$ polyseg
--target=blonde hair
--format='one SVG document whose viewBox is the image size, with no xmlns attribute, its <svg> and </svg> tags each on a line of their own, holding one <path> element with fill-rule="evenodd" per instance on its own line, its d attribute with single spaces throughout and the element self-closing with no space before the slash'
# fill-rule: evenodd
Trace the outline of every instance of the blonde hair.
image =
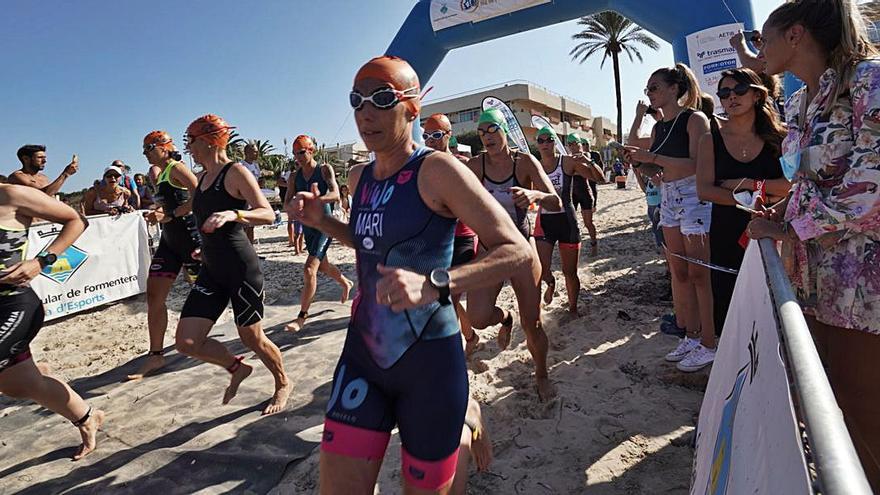
<svg viewBox="0 0 880 495">
<path fill-rule="evenodd" d="M 684 107 L 697 110 L 700 110 L 700 98 L 701 94 L 699 88 L 695 75 L 689 67 L 682 63 L 677 63 L 674 67 L 657 69 L 652 75 L 659 75 L 668 86 L 674 84 L 678 86 L 677 96 L 680 104 Z"/>
<path fill-rule="evenodd" d="M 770 14 L 767 20 L 768 25 L 783 31 L 796 24 L 801 24 L 827 53 L 829 66 L 837 72 L 837 76 L 834 101 L 849 91 L 848 82 L 853 76 L 857 64 L 863 60 L 879 56 L 878 52 L 869 39 L 861 12 L 854 4 L 852 0 L 789 0 Z M 826 112 L 830 112 L 830 105 Z"/>
</svg>

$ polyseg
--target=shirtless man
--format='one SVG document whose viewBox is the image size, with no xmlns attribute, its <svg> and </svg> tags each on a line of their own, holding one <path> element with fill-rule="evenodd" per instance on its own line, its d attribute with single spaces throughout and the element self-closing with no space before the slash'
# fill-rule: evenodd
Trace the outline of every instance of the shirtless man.
<svg viewBox="0 0 880 495">
<path fill-rule="evenodd" d="M 22 164 L 22 168 L 12 173 L 8 179 L 8 183 L 22 185 L 38 189 L 51 196 L 57 195 L 66 180 L 78 171 L 78 157 L 74 154 L 72 160 L 55 180 L 50 182 L 49 177 L 42 173 L 47 160 L 45 145 L 23 145 L 17 152 L 17 156 Z"/>
</svg>

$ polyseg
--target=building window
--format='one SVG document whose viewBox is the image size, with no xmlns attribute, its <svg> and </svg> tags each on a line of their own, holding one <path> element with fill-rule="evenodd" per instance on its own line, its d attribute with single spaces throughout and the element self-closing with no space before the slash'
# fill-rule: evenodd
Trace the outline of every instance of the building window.
<svg viewBox="0 0 880 495">
<path fill-rule="evenodd" d="M 470 109 L 462 111 L 457 113 L 457 122 L 473 122 L 477 120 L 482 110 L 478 109 Z"/>
</svg>

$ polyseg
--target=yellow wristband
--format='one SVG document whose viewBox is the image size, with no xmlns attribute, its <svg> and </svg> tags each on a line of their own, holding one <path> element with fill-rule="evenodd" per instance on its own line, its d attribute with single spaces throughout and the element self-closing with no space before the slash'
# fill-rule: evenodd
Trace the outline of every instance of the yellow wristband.
<svg viewBox="0 0 880 495">
<path fill-rule="evenodd" d="M 238 221 L 242 221 L 244 220 L 244 216 L 242 210 L 235 210 L 236 216 Z"/>
</svg>

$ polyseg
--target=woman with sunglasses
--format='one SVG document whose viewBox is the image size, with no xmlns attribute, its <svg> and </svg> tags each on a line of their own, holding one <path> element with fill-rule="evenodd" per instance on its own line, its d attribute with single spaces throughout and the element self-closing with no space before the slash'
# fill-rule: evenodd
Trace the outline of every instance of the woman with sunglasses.
<svg viewBox="0 0 880 495">
<path fill-rule="evenodd" d="M 166 131 L 156 130 L 146 135 L 143 140 L 143 153 L 150 164 L 149 172 L 151 180 L 157 187 L 155 198 L 157 208 L 144 215 L 147 222 L 154 225 L 158 223 L 162 226 L 160 241 L 151 261 L 147 286 L 147 318 L 149 333 L 149 348 L 146 360 L 135 374 L 127 376 L 129 380 L 140 379 L 164 366 L 164 338 L 168 323 L 166 300 L 173 284 L 182 268 L 191 283 L 199 272 L 199 262 L 193 259 L 193 253 L 199 248 L 200 242 L 196 221 L 192 214 L 192 196 L 198 180 L 187 166 L 183 163 L 170 135 Z"/>
<path fill-rule="evenodd" d="M 717 93 L 728 119 L 713 118 L 711 133 L 701 137 L 697 173 L 697 187 L 700 198 L 713 203 L 709 240 L 711 264 L 737 270 L 741 266 L 748 240 L 744 232 L 752 216 L 735 205 L 755 208 L 755 197 L 764 196 L 776 201 L 788 193 L 791 184 L 783 177 L 779 162 L 780 148 L 785 132 L 768 91 L 761 83 L 760 77 L 750 69 L 735 69 L 722 72 Z M 725 321 L 737 276 L 720 270 L 711 270 L 711 280 L 715 333 L 720 336 Z"/>
<path fill-rule="evenodd" d="M 578 267 L 580 248 L 580 233 L 572 200 L 573 177 L 577 175 L 584 179 L 583 184 L 585 188 L 589 187 L 587 181 L 602 180 L 602 169 L 583 154 L 572 156 L 564 156 L 556 154 L 555 132 L 547 126 L 537 131 L 537 146 L 541 156 L 540 164 L 561 200 L 563 208 L 561 211 L 539 211 L 534 231 L 536 246 L 542 268 L 541 279 L 548 285 L 544 295 L 544 302 L 549 305 L 555 293 L 555 280 L 552 270 L 552 256 L 555 245 L 558 241 L 563 275 L 564 275 L 568 299 L 568 309 L 571 314 L 578 315 L 577 303 L 581 285 L 578 275 Z"/>
<path fill-rule="evenodd" d="M 452 127 L 451 123 L 446 115 L 437 113 L 430 116 L 422 123 L 423 131 L 422 136 L 427 146 L 439 152 L 450 153 L 449 144 L 452 133 Z M 474 259 L 477 251 L 477 238 L 473 230 L 459 220 L 456 224 L 451 268 L 468 263 Z M 461 328 L 462 335 L 465 339 L 465 354 L 468 358 L 478 349 L 480 341 L 479 336 L 474 330 L 465 310 L 460 301 L 461 294 L 452 296 L 453 302 Z M 467 158 L 460 155 L 453 155 L 463 163 L 467 163 Z"/>
<path fill-rule="evenodd" d="M 787 204 L 748 224 L 752 238 L 770 237 L 783 241 L 783 254 L 791 280 L 805 313 L 837 400 L 873 490 L 880 490 L 880 396 L 877 392 L 880 375 L 880 257 L 880 62 L 876 48 L 869 41 L 861 14 L 852 1 L 793 0 L 785 3 L 772 12 L 762 28 L 759 56 L 770 75 L 789 71 L 806 84 L 786 102 L 785 116 L 788 132 L 782 144 L 782 172 L 794 182 Z"/>
<path fill-rule="evenodd" d="M 710 131 L 707 117 L 698 110 L 700 95 L 699 88 L 692 72 L 686 65 L 680 63 L 670 68 L 662 68 L 654 72 L 649 79 L 645 92 L 650 101 L 650 107 L 662 110 L 663 119 L 657 122 L 652 131 L 651 146 L 647 149 L 636 146 L 627 146 L 627 161 L 654 164 L 662 169 L 661 202 L 661 224 L 666 244 L 667 259 L 672 277 L 673 303 L 676 321 L 674 331 L 686 331 L 685 335 L 674 350 L 666 355 L 666 361 L 678 362 L 678 370 L 695 371 L 714 361 L 715 338 L 709 269 L 695 263 L 691 264 L 678 255 L 709 262 L 709 244 L 705 238 L 709 231 L 711 218 L 711 203 L 702 200 L 697 196 L 696 174 L 697 164 L 696 160 L 700 136 Z"/>
<path fill-rule="evenodd" d="M 406 493 L 450 493 L 468 401 L 468 380 L 456 316 L 450 297 L 497 281 L 529 265 L 528 243 L 516 233 L 514 225 L 465 166 L 452 156 L 416 145 L 411 136 L 420 109 L 418 76 L 408 63 L 396 57 L 382 56 L 367 62 L 356 74 L 350 99 L 361 138 L 377 158 L 372 163 L 352 168 L 348 181 L 354 192 L 350 224 L 344 224 L 326 213 L 316 187 L 295 197 L 292 211 L 297 218 L 356 250 L 359 285 L 344 346 L 334 376 L 324 427 L 320 464 L 321 494 L 372 494 L 392 429 L 398 427 L 402 444 L 402 472 Z M 450 270 L 456 217 L 473 228 L 487 247 L 486 256 Z"/>
<path fill-rule="evenodd" d="M 529 205 L 536 204 L 547 211 L 562 211 L 562 202 L 540 164 L 530 153 L 511 150 L 508 145 L 508 124 L 499 110 L 491 109 L 483 112 L 478 119 L 478 133 L 486 151 L 468 160 L 468 165 L 498 204 L 502 206 L 523 237 L 528 239 L 532 249 L 531 270 L 520 271 L 509 278 L 515 293 L 528 349 L 534 361 L 537 392 L 541 400 L 547 400 L 554 395 L 546 364 L 548 348 L 548 340 L 542 324 L 540 302 L 540 283 L 541 265 L 532 236 L 528 212 Z M 503 286 L 503 282 L 498 282 L 491 287 L 468 293 L 468 315 L 474 328 L 482 329 L 491 326 L 501 324 L 497 339 L 501 350 L 506 349 L 510 341 L 514 315 L 496 305 L 497 298 Z"/>
<path fill-rule="evenodd" d="M 99 186 L 95 188 L 95 196 L 92 204 L 94 211 L 111 215 L 116 215 L 133 211 L 128 202 L 131 192 L 118 184 L 123 175 L 123 171 L 118 167 L 112 165 L 104 170 L 103 181 Z"/>
<path fill-rule="evenodd" d="M 221 117 L 209 114 L 194 120 L 186 129 L 186 149 L 204 169 L 192 196 L 192 212 L 200 229 L 202 266 L 182 309 L 176 333 L 176 347 L 179 352 L 225 368 L 231 376 L 222 400 L 225 405 L 236 395 L 240 383 L 253 372 L 253 368 L 244 362 L 244 356 L 236 357 L 222 344 L 208 335 L 212 327 L 231 301 L 235 325 L 242 343 L 254 352 L 275 378 L 275 392 L 262 412 L 265 416 L 283 410 L 293 386 L 284 371 L 281 353 L 276 345 L 264 335 L 261 325 L 263 310 L 263 277 L 257 255 L 244 230 L 244 225 L 263 225 L 273 223 L 275 215 L 252 174 L 241 163 L 234 163 L 225 155 L 231 128 Z"/>
</svg>

